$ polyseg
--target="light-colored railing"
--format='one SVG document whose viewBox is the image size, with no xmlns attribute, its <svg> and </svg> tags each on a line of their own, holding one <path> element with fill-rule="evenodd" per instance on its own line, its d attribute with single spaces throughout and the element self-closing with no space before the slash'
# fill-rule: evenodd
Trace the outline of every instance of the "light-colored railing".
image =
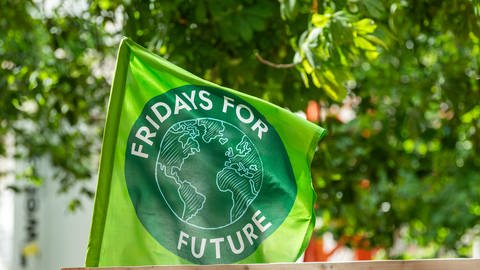
<svg viewBox="0 0 480 270">
<path fill-rule="evenodd" d="M 219 265 L 199 266 L 195 265 L 181 266 L 148 266 L 126 267 L 90 268 L 63 268 L 63 270 L 92 270 L 96 269 L 109 270 L 480 270 L 480 259 L 436 259 L 432 260 L 412 260 L 370 261 L 340 262 L 314 263 L 276 264 L 261 264 L 239 265 Z"/>
</svg>

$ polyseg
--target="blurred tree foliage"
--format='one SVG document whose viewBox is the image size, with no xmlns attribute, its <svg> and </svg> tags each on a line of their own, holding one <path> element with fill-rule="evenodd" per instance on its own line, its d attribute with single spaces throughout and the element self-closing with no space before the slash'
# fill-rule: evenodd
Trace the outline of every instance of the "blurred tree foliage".
<svg viewBox="0 0 480 270">
<path fill-rule="evenodd" d="M 41 185 L 39 160 L 47 156 L 51 161 L 62 192 L 75 188 L 79 190 L 78 197 L 73 199 L 70 208 L 74 210 L 85 196 L 92 197 L 94 192 L 85 185 L 97 167 L 97 160 L 116 48 L 122 35 L 128 36 L 174 63 L 211 81 L 255 95 L 295 111 L 305 110 L 308 100 L 321 104 L 321 125 L 329 129 L 330 135 L 320 146 L 312 167 L 315 188 L 318 192 L 317 212 L 323 219 L 321 232 L 330 231 L 348 244 L 366 247 L 392 247 L 395 236 L 433 247 L 439 253 L 452 250 L 461 256 L 468 254 L 468 234 L 480 234 L 480 97 L 479 87 L 480 71 L 480 0 L 435 1 L 431 0 L 292 0 L 266 1 L 241 0 L 153 1 L 77 1 L 0 0 L 0 138 L 14 135 L 17 158 L 29 166 L 17 177 Z M 0 155 L 5 155 L 5 144 L 0 144 Z M 22 189 L 19 184 L 12 189 Z"/>
</svg>

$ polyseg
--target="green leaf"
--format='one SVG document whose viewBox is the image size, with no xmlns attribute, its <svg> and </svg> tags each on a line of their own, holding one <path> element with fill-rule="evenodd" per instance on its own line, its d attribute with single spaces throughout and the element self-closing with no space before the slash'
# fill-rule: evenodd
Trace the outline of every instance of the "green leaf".
<svg viewBox="0 0 480 270">
<path fill-rule="evenodd" d="M 207 18 L 207 10 L 205 4 L 206 3 L 202 0 L 199 0 L 197 5 L 195 9 L 195 17 L 196 21 L 202 23 L 206 22 Z"/>
<path fill-rule="evenodd" d="M 238 24 L 238 30 L 242 39 L 247 42 L 248 42 L 252 39 L 253 33 L 253 31 L 249 24 L 244 20 L 244 19 L 240 18 L 237 20 Z"/>
<path fill-rule="evenodd" d="M 295 0 L 279 0 L 280 4 L 280 10 L 282 18 L 283 19 L 285 20 L 290 19 L 294 19 L 296 16 L 298 11 L 297 8 L 297 1 Z"/>
<path fill-rule="evenodd" d="M 324 84 L 323 87 L 323 89 L 327 95 L 335 101 L 341 101 L 343 99 L 330 85 L 326 84 Z"/>
<path fill-rule="evenodd" d="M 378 58 L 379 54 L 377 51 L 366 51 L 365 54 L 368 60 L 372 61 Z"/>
<path fill-rule="evenodd" d="M 365 35 L 374 32 L 377 26 L 373 20 L 369 19 L 363 19 L 356 22 L 352 23 L 353 26 L 356 31 L 359 35 Z"/>
<path fill-rule="evenodd" d="M 75 212 L 80 206 L 81 208 L 82 203 L 81 202 L 79 199 L 72 199 L 69 203 L 68 208 L 71 212 Z"/>
<path fill-rule="evenodd" d="M 373 35 L 364 35 L 366 36 L 362 36 L 366 39 L 378 45 L 382 46 L 382 47 L 387 49 L 388 47 L 384 41 L 377 37 Z"/>
<path fill-rule="evenodd" d="M 320 80 L 320 78 L 317 73 L 316 71 L 310 74 L 312 79 L 313 84 L 318 88 L 321 88 L 322 84 Z"/>
<path fill-rule="evenodd" d="M 356 47 L 369 51 L 376 51 L 376 47 L 370 42 L 366 39 L 360 36 L 356 36 L 358 37 L 354 37 L 354 43 Z"/>
<path fill-rule="evenodd" d="M 250 25 L 253 30 L 258 31 L 262 31 L 264 30 L 266 26 L 266 22 L 261 18 L 256 16 L 248 16 L 247 19 L 248 24 Z"/>
<path fill-rule="evenodd" d="M 335 76 L 331 70 L 324 70 L 326 71 L 322 72 L 323 77 L 332 85 L 338 88 L 339 84 L 336 79 Z"/>
<path fill-rule="evenodd" d="M 21 190 L 18 186 L 14 185 L 9 185 L 5 188 L 12 191 L 15 193 L 20 193 L 21 191 Z"/>
<path fill-rule="evenodd" d="M 380 0 L 363 0 L 361 1 L 360 1 L 366 8 L 368 12 L 372 17 L 376 18 L 380 18 L 384 16 L 385 12 L 385 8 Z"/>
<path fill-rule="evenodd" d="M 326 26 L 329 22 L 331 17 L 331 14 L 321 14 L 315 13 L 314 15 L 313 13 L 311 20 L 312 24 L 316 27 L 322 28 Z"/>
<path fill-rule="evenodd" d="M 317 64 L 316 63 L 314 54 L 310 49 L 309 47 L 303 46 L 302 49 L 303 49 L 302 51 L 311 67 L 316 68 Z"/>
<path fill-rule="evenodd" d="M 108 0 L 100 0 L 99 2 L 98 0 L 98 5 L 101 9 L 106 10 L 108 10 L 111 6 L 111 2 Z"/>
<path fill-rule="evenodd" d="M 347 46 L 351 44 L 354 36 L 353 34 L 352 27 L 351 27 L 346 24 L 341 22 L 342 21 L 335 20 L 330 24 L 330 28 L 332 36 L 332 40 L 333 42 L 337 47 L 343 45 L 347 45 Z"/>
<path fill-rule="evenodd" d="M 314 70 L 312 66 L 309 63 L 309 61 L 305 60 L 302 61 L 302 66 L 304 70 L 307 74 L 311 74 Z"/>
<path fill-rule="evenodd" d="M 300 70 L 300 74 L 303 82 L 306 88 L 309 88 L 309 81 L 307 73 L 303 70 Z"/>
<path fill-rule="evenodd" d="M 340 101 L 344 99 L 346 95 L 346 91 L 345 87 L 337 82 L 333 73 L 329 70 L 321 72 L 316 70 L 310 74 L 312 78 L 312 81 L 317 88 L 322 88 L 329 97 L 336 101 Z"/>
<path fill-rule="evenodd" d="M 463 123 L 470 123 L 475 120 L 480 118 L 480 106 L 477 105 L 472 109 L 461 116 L 461 119 Z"/>
</svg>

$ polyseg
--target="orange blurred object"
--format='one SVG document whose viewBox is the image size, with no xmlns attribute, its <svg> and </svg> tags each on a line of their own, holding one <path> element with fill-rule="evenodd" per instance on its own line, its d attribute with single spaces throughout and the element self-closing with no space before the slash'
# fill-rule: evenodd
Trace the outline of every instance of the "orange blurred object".
<svg viewBox="0 0 480 270">
<path fill-rule="evenodd" d="M 372 260 L 375 254 L 378 250 L 378 249 L 374 248 L 376 249 L 356 249 L 355 252 L 355 259 L 358 260 Z"/>
<path fill-rule="evenodd" d="M 318 102 L 313 100 L 309 100 L 307 105 L 306 114 L 307 120 L 312 122 L 317 123 L 320 121 L 320 106 Z"/>
<path fill-rule="evenodd" d="M 305 252 L 304 258 L 304 262 L 315 262 L 328 261 L 329 258 L 339 249 L 343 247 L 343 240 L 339 241 L 334 248 L 327 252 L 324 250 L 324 246 L 322 237 L 320 236 L 312 236 L 312 237 L 308 246 Z"/>
<path fill-rule="evenodd" d="M 370 130 L 368 129 L 364 129 L 363 131 L 362 129 L 361 136 L 366 139 L 367 139 L 372 135 Z"/>
<path fill-rule="evenodd" d="M 369 189 L 370 187 L 370 181 L 367 179 L 361 179 L 359 184 L 360 188 L 365 189 Z"/>
</svg>

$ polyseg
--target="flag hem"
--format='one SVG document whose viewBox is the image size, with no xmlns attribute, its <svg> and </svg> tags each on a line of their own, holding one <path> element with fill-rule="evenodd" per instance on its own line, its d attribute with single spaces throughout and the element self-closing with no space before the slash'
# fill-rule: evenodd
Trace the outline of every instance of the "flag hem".
<svg viewBox="0 0 480 270">
<path fill-rule="evenodd" d="M 110 94 L 110 98 L 107 111 L 107 115 L 105 127 L 103 135 L 97 186 L 92 217 L 91 228 L 85 263 L 86 267 L 98 267 L 105 224 L 107 215 L 109 199 L 112 172 L 113 168 L 114 156 L 105 153 L 114 153 L 116 146 L 116 141 L 111 139 L 117 137 L 118 129 L 118 123 L 121 112 L 121 105 L 125 92 L 124 87 L 130 52 L 126 42 L 129 38 L 123 38 L 118 49 L 116 66 Z"/>
<path fill-rule="evenodd" d="M 315 132 L 310 144 L 309 151 L 307 155 L 307 160 L 308 168 L 311 168 L 311 164 L 313 160 L 316 150 L 318 143 L 329 133 L 326 129 L 319 126 L 316 126 L 322 130 Z M 300 257 L 305 251 L 313 234 L 315 226 L 316 220 L 315 210 L 316 209 L 312 208 L 312 218 L 306 232 L 305 237 L 299 252 L 296 259 L 300 258 Z M 311 170 L 309 177 L 311 187 L 313 191 L 313 198 L 312 205 L 315 204 L 316 198 L 316 193 L 313 186 L 313 180 L 311 174 Z"/>
</svg>

